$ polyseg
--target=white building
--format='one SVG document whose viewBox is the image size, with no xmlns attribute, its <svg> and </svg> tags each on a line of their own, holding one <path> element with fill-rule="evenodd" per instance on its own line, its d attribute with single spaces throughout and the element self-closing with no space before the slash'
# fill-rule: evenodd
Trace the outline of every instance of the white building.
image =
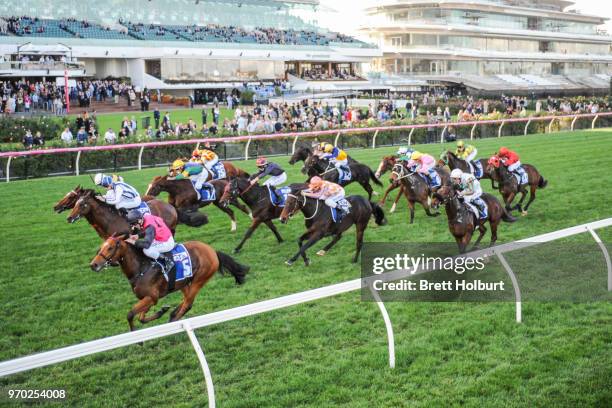
<svg viewBox="0 0 612 408">
<path fill-rule="evenodd" d="M 612 37 L 599 28 L 607 19 L 603 17 L 580 14 L 574 11 L 565 11 L 573 2 L 561 0 L 406 0 L 380 1 L 377 6 L 367 9 L 369 23 L 360 30 L 382 49 L 384 57 L 374 60 L 374 70 L 385 73 L 393 78 L 412 77 L 438 84 L 463 87 L 476 93 L 493 91 L 580 93 L 597 91 L 602 92 L 608 88 L 612 69 Z"/>
</svg>

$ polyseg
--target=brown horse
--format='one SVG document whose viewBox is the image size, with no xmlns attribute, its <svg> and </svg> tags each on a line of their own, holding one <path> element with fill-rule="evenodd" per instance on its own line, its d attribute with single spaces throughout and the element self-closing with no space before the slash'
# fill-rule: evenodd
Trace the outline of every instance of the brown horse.
<svg viewBox="0 0 612 408">
<path fill-rule="evenodd" d="M 485 224 L 488 220 L 491 230 L 491 239 L 490 246 L 494 245 L 497 239 L 497 229 L 501 221 L 510 222 L 517 221 L 510 214 L 506 212 L 499 201 L 492 195 L 485 193 L 480 196 L 486 204 L 488 209 L 488 215 L 487 219 L 480 219 L 461 201 L 454 188 L 450 186 L 442 186 L 433 196 L 432 205 L 445 204 L 448 221 L 449 230 L 455 239 L 459 248 L 460 253 L 465 253 L 476 228 L 479 230 L 479 236 L 472 249 L 476 249 L 487 230 Z"/>
<path fill-rule="evenodd" d="M 427 182 L 422 177 L 407 169 L 403 163 L 397 163 L 394 167 L 392 172 L 391 179 L 392 184 L 401 184 L 403 193 L 408 203 L 410 215 L 410 224 L 413 224 L 414 220 L 414 203 L 420 203 L 428 216 L 433 217 L 439 216 L 439 212 L 432 212 L 430 193 L 430 189 Z"/>
<path fill-rule="evenodd" d="M 498 188 L 504 200 L 506 210 L 510 212 L 516 209 L 525 217 L 528 213 L 528 209 L 531 204 L 536 199 L 536 191 L 538 188 L 542 189 L 546 187 L 548 183 L 533 165 L 523 164 L 522 166 L 528 176 L 528 184 L 524 185 L 519 185 L 516 177 L 498 160 L 493 156 L 489 161 L 485 170 L 489 175 L 491 179 L 499 184 Z M 529 186 L 529 200 L 523 209 L 522 205 L 527 193 L 527 186 Z M 515 197 L 520 191 L 521 197 L 518 203 L 514 206 L 511 205 Z"/>
<path fill-rule="evenodd" d="M 380 179 L 380 177 L 388 171 L 392 171 L 398 160 L 397 156 L 384 156 L 381 161 L 375 173 L 376 177 Z M 400 189 L 397 195 L 389 212 L 394 213 L 398 202 L 404 193 L 403 188 L 404 188 L 402 183 L 396 183 L 392 181 L 389 186 L 384 193 L 383 197 L 381 199 L 378 204 L 382 206 L 385 204 L 388 194 L 393 190 L 399 187 Z"/>
<path fill-rule="evenodd" d="M 222 164 L 225 170 L 226 174 L 226 179 L 231 179 L 237 177 L 249 177 L 249 173 L 235 166 L 231 162 L 223 161 Z M 213 179 L 213 175 L 211 171 L 209 171 L 205 168 L 208 173 L 208 178 L 204 181 L 209 181 Z M 174 175 L 174 170 L 170 169 L 169 171 L 169 175 L 172 176 Z M 187 159 L 182 159 L 185 161 Z"/>
<path fill-rule="evenodd" d="M 331 213 L 331 209 L 321 200 L 304 196 L 300 193 L 309 186 L 305 184 L 293 184 L 280 218 L 282 223 L 287 223 L 288 219 L 299 211 L 303 213 L 307 230 L 298 240 L 298 251 L 293 257 L 286 261 L 286 265 L 292 265 L 301 254 L 306 266 L 310 263 L 306 253 L 307 249 L 326 236 L 333 236 L 332 240 L 321 250 L 316 255 L 324 256 L 341 238 L 343 233 L 355 224 L 356 242 L 356 251 L 352 261 L 354 264 L 358 260 L 361 250 L 365 231 L 372 216 L 377 225 L 384 225 L 386 221 L 383 210 L 377 204 L 370 202 L 362 196 L 354 195 L 345 198 L 351 205 L 350 212 L 339 222 L 334 222 Z"/>
<path fill-rule="evenodd" d="M 208 182 L 215 188 L 215 201 L 203 201 L 199 200 L 195 190 L 191 181 L 186 179 L 178 180 L 174 180 L 168 179 L 168 176 L 156 176 L 148 187 L 145 197 L 151 196 L 156 198 L 162 191 L 168 193 L 168 202 L 177 209 L 179 217 L 179 221 L 187 225 L 195 227 L 202 225 L 198 221 L 202 218 L 203 214 L 199 213 L 198 209 L 212 203 L 218 208 L 229 216 L 231 220 L 231 231 L 235 231 L 237 227 L 236 219 L 233 210 L 227 206 L 220 205 L 220 200 L 224 190 L 229 181 L 225 180 L 213 180 Z M 248 215 L 250 215 L 249 209 L 236 200 L 230 203 L 235 206 Z"/>
<path fill-rule="evenodd" d="M 98 272 L 107 266 L 120 266 L 124 274 L 129 281 L 133 292 L 139 300 L 132 308 L 127 315 L 130 332 L 134 330 L 133 318 L 138 315 L 139 321 L 144 324 L 159 318 L 170 309 L 167 305 L 151 316 L 145 316 L 150 308 L 157 304 L 158 300 L 171 293 L 168 284 L 159 266 L 132 245 L 126 242 L 127 235 L 113 235 L 104 242 L 90 264 L 91 270 Z M 191 257 L 193 276 L 175 283 L 174 290 L 181 290 L 184 300 L 171 312 L 170 321 L 177 321 L 190 310 L 197 294 L 216 272 L 224 269 L 228 270 L 235 279 L 237 284 L 243 284 L 249 267 L 240 264 L 228 255 L 215 250 L 208 245 L 197 241 L 188 241 L 183 244 Z"/>
<path fill-rule="evenodd" d="M 457 157 L 455 153 L 451 151 L 447 151 L 442 153 L 440 160 L 441 164 L 446 165 L 452 170 L 456 168 L 460 169 L 465 173 L 473 174 L 473 169 L 467 161 Z M 487 159 L 477 159 L 483 169 L 483 173 L 480 179 L 491 179 L 490 174 L 486 171 L 487 165 Z M 495 188 L 492 181 L 492 188 Z"/>
<path fill-rule="evenodd" d="M 81 217 L 85 217 L 103 240 L 114 234 L 129 231 L 129 226 L 126 220 L 114 206 L 105 203 L 97 198 L 97 192 L 92 189 L 82 189 L 79 187 L 70 192 L 54 207 L 57 212 L 61 212 L 65 209 L 72 208 L 67 220 L 70 224 L 78 221 Z M 163 219 L 174 235 L 178 219 L 177 211 L 170 205 L 159 200 L 154 199 L 146 201 L 150 209 L 152 214 L 158 216 Z"/>
<path fill-rule="evenodd" d="M 252 212 L 252 222 L 238 246 L 234 249 L 234 253 L 238 253 L 246 242 L 262 222 L 273 232 L 279 244 L 284 241 L 272 221 L 279 218 L 282 208 L 274 205 L 270 199 L 268 188 L 257 184 L 251 185 L 248 179 L 240 177 L 231 180 L 226 186 L 220 201 L 222 205 L 227 206 L 239 197 L 245 202 Z"/>
</svg>

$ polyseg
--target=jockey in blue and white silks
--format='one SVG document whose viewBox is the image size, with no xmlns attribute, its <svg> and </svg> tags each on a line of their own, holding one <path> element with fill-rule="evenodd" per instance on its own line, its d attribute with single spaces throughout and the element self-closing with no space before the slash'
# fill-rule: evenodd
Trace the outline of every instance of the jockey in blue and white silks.
<svg viewBox="0 0 612 408">
<path fill-rule="evenodd" d="M 410 159 L 412 154 L 414 151 L 412 148 L 408 147 L 400 147 L 397 152 L 397 154 L 399 157 L 400 158 L 405 158 Z"/>
<path fill-rule="evenodd" d="M 478 209 L 479 215 L 479 219 L 486 220 L 488 216 L 488 210 L 487 205 L 481 197 L 483 193 L 480 183 L 473 174 L 463 172 L 459 169 L 454 169 L 451 173 L 451 180 L 454 186 L 457 188 L 459 197 L 462 197 L 468 205 L 473 205 Z"/>
<path fill-rule="evenodd" d="M 118 209 L 125 209 L 127 210 L 139 207 L 142 201 L 138 192 L 135 188 L 124 182 L 122 178 L 115 175 L 111 176 L 99 173 L 94 176 L 94 184 L 107 188 L 107 191 L 103 198 L 106 203 L 114 206 Z"/>
</svg>

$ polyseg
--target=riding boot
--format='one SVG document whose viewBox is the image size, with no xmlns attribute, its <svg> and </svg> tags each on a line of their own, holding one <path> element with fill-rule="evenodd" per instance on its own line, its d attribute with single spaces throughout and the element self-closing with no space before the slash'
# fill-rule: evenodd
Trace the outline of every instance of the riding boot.
<svg viewBox="0 0 612 408">
<path fill-rule="evenodd" d="M 475 203 L 480 213 L 479 215 L 481 220 L 485 219 L 488 217 L 486 204 L 482 199 L 478 199 L 473 201 L 474 205 Z"/>
<path fill-rule="evenodd" d="M 160 258 L 163 262 L 165 267 L 164 268 L 166 272 L 167 273 L 172 270 L 172 269 L 175 265 L 173 258 L 173 256 L 171 252 L 167 252 L 167 253 L 160 254 Z"/>
</svg>

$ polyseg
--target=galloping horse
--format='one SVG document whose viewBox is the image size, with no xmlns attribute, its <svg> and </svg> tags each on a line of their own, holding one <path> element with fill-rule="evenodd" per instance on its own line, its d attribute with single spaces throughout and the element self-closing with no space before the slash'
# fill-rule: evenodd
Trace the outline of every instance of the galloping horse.
<svg viewBox="0 0 612 408">
<path fill-rule="evenodd" d="M 239 197 L 244 201 L 251 210 L 253 219 L 251 225 L 247 230 L 238 246 L 234 249 L 234 253 L 238 253 L 242 248 L 244 244 L 251 236 L 261 223 L 264 223 L 274 234 L 279 244 L 284 241 L 272 221 L 278 218 L 283 208 L 274 205 L 270 199 L 269 195 L 268 188 L 257 184 L 251 185 L 248 179 L 240 177 L 233 179 L 226 185 L 219 203 L 226 207 L 233 202 Z"/>
<path fill-rule="evenodd" d="M 418 202 L 422 205 L 427 215 L 431 217 L 439 216 L 439 212 L 431 213 L 431 191 L 427 182 L 419 175 L 414 172 L 410 172 L 403 163 L 397 163 L 393 168 L 391 179 L 392 184 L 401 184 L 402 188 L 401 192 L 403 192 L 408 203 L 410 215 L 410 224 L 414 223 L 414 204 Z M 448 183 L 443 183 L 443 185 L 448 185 Z"/>
<path fill-rule="evenodd" d="M 320 200 L 304 196 L 300 193 L 308 186 L 304 184 L 292 184 L 291 189 L 280 217 L 282 223 L 287 223 L 288 219 L 299 211 L 304 214 L 307 231 L 298 238 L 298 252 L 285 263 L 291 266 L 301 254 L 306 266 L 310 263 L 306 253 L 307 249 L 326 236 L 333 236 L 332 240 L 321 250 L 317 254 L 323 257 L 341 238 L 343 233 L 354 224 L 356 228 L 356 251 L 352 261 L 353 263 L 357 262 L 362 247 L 364 232 L 373 214 L 377 225 L 384 225 L 386 222 L 383 210 L 377 204 L 370 202 L 363 197 L 355 195 L 346 197 L 347 201 L 351 204 L 350 213 L 344 216 L 340 222 L 336 223 L 332 218 L 331 209 Z"/>
<path fill-rule="evenodd" d="M 533 165 L 523 164 L 522 166 L 528 176 L 528 184 L 526 185 L 520 185 L 514 175 L 494 156 L 489 161 L 485 170 L 489 175 L 493 181 L 497 181 L 499 185 L 498 188 L 503 198 L 505 205 L 505 209 L 508 211 L 518 210 L 525 217 L 528 213 L 528 209 L 531 204 L 536 198 L 536 190 L 539 188 L 544 189 L 548 183 Z M 530 189 L 529 199 L 523 210 L 522 205 L 527 193 L 527 185 Z M 522 194 L 518 203 L 514 206 L 511 205 L 518 191 Z"/>
<path fill-rule="evenodd" d="M 304 166 L 307 170 L 310 178 L 316 175 L 320 176 L 322 179 L 340 184 L 341 186 L 345 186 L 353 182 L 357 182 L 365 189 L 368 194 L 368 199 L 371 199 L 372 195 L 374 192 L 370 184 L 371 179 L 377 186 L 382 186 L 382 184 L 371 169 L 367 165 L 359 163 L 347 163 L 351 173 L 351 180 L 339 182 L 339 172 L 328 160 L 320 158 L 315 155 L 311 155 L 305 162 Z"/>
<path fill-rule="evenodd" d="M 379 179 L 384 174 L 388 171 L 392 171 L 397 162 L 397 156 L 384 156 L 381 161 L 374 175 Z M 389 212 L 394 213 L 398 202 L 404 192 L 403 189 L 404 188 L 402 183 L 396 183 L 391 181 L 390 185 L 384 193 L 381 199 L 378 204 L 382 206 L 385 204 L 388 194 L 393 190 L 399 187 L 400 189 L 397 195 Z"/>
<path fill-rule="evenodd" d="M 168 202 L 177 209 L 179 217 L 179 221 L 187 225 L 197 227 L 203 224 L 199 223 L 204 215 L 198 212 L 199 208 L 206 206 L 212 203 L 218 208 L 229 216 L 231 220 L 231 231 L 235 231 L 237 226 L 235 215 L 231 208 L 220 205 L 220 199 L 225 188 L 228 183 L 228 180 L 213 180 L 208 182 L 215 188 L 215 199 L 212 201 L 203 201 L 199 200 L 195 190 L 191 181 L 186 179 L 178 180 L 169 180 L 167 176 L 156 176 L 149 185 L 145 197 L 151 196 L 156 198 L 162 191 L 168 193 Z M 235 206 L 249 216 L 251 212 L 243 205 L 234 200 L 231 204 Z"/>
<path fill-rule="evenodd" d="M 479 228 L 479 236 L 472 249 L 476 249 L 487 230 L 485 224 L 488 220 L 491 230 L 491 239 L 490 246 L 494 245 L 497 239 L 497 228 L 501 221 L 510 222 L 517 221 L 509 213 L 505 211 L 500 202 L 495 197 L 490 194 L 484 193 L 481 197 L 487 205 L 488 211 L 488 217 L 484 220 L 479 219 L 468 207 L 462 203 L 454 188 L 450 186 L 442 186 L 433 196 L 433 204 L 437 205 L 441 203 L 445 204 L 448 221 L 449 230 L 455 239 L 457 243 L 460 253 L 465 253 L 473 235 L 475 228 Z"/>
<path fill-rule="evenodd" d="M 150 308 L 157 304 L 158 300 L 171 293 L 169 286 L 158 265 L 153 266 L 152 261 L 134 246 L 126 242 L 127 234 L 110 236 L 102 245 L 90 264 L 91 270 L 98 272 L 107 266 L 115 266 L 120 265 L 124 274 L 129 281 L 133 292 L 139 300 L 132 308 L 127 315 L 130 332 L 134 330 L 133 318 L 138 315 L 139 321 L 144 324 L 159 318 L 169 310 L 169 306 L 165 306 L 151 316 L 145 316 Z M 183 300 L 173 311 L 170 316 L 170 321 L 177 321 L 190 310 L 197 294 L 216 272 L 224 269 L 228 270 L 235 279 L 237 284 L 243 284 L 249 267 L 240 264 L 228 255 L 215 250 L 208 245 L 197 241 L 190 241 L 183 243 L 191 259 L 193 274 L 191 278 L 177 281 L 174 290 L 182 290 Z"/>
<path fill-rule="evenodd" d="M 104 202 L 96 198 L 97 192 L 92 189 L 83 189 L 79 186 L 69 193 L 53 208 L 59 213 L 69 208 L 72 209 L 67 219 L 70 224 L 78 221 L 81 217 L 85 217 L 103 240 L 115 233 L 129 231 L 129 226 L 126 220 L 115 207 Z M 177 211 L 170 205 L 159 200 L 154 199 L 146 201 L 150 209 L 152 214 L 158 216 L 163 219 L 174 235 L 178 219 Z"/>
<path fill-rule="evenodd" d="M 460 158 L 456 156 L 454 152 L 450 151 L 445 151 L 441 156 L 440 160 L 443 164 L 448 166 L 452 170 L 458 168 L 465 173 L 469 173 L 473 174 L 472 166 L 467 161 Z M 491 175 L 486 172 L 487 163 L 487 159 L 477 159 L 483 169 L 483 173 L 480 179 L 491 179 Z M 495 188 L 492 179 L 492 188 Z"/>
</svg>

